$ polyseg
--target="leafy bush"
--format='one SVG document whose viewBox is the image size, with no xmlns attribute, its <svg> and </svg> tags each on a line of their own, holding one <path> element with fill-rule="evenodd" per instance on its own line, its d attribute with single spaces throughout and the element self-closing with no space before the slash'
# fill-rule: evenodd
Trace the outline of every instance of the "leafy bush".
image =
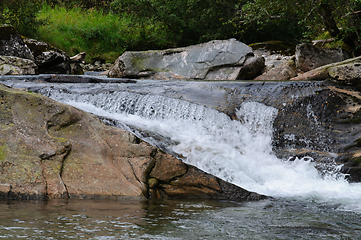
<svg viewBox="0 0 361 240">
<path fill-rule="evenodd" d="M 276 40 L 276 38 L 283 38 L 283 40 L 291 40 L 298 41 L 311 40 L 327 31 L 331 37 L 342 41 L 352 49 L 356 51 L 361 42 L 360 38 L 361 28 L 361 0 L 323 0 L 309 1 L 291 0 L 287 1 L 279 0 L 249 0 L 244 3 L 239 5 L 236 17 L 231 21 L 240 29 L 240 33 L 247 38 L 252 32 L 258 35 L 263 32 L 264 40 Z M 266 39 L 270 37 L 274 39 Z"/>
<path fill-rule="evenodd" d="M 235 29 L 233 25 L 225 25 L 224 23 L 234 17 L 236 11 L 235 6 L 240 0 L 154 0 L 114 0 L 111 5 L 113 10 L 119 13 L 127 12 L 137 16 L 138 19 L 149 19 L 152 21 L 155 19 L 163 23 L 169 31 L 168 38 L 172 38 L 173 46 L 184 46 L 208 41 L 216 39 L 226 39 L 234 36 Z"/>
<path fill-rule="evenodd" d="M 85 11 L 80 8 L 67 9 L 64 7 L 57 7 L 53 8 L 45 4 L 38 16 L 38 20 L 48 22 L 38 28 L 41 40 L 45 41 L 63 50 L 71 56 L 83 51 L 88 54 L 87 61 L 97 58 L 101 58 L 111 62 L 127 49 L 138 49 L 147 48 L 149 45 L 156 46 L 167 44 L 166 37 L 166 32 L 159 24 L 152 22 L 139 23 L 129 14 L 116 15 L 110 12 L 105 14 L 100 10 L 89 9 Z"/>
<path fill-rule="evenodd" d="M 20 34 L 25 35 L 31 37 L 36 37 L 36 29 L 39 23 L 36 19 L 36 15 L 39 11 L 41 7 L 41 0 L 31 0 L 33 1 L 25 0 L 5 0 L 7 1 L 0 0 L 0 23 L 5 24 L 10 24 L 14 26 Z"/>
</svg>

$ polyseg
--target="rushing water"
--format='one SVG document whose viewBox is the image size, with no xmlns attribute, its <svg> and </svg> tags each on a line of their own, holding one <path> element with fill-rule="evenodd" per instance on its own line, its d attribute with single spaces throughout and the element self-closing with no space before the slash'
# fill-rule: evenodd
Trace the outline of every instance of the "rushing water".
<svg viewBox="0 0 361 240">
<path fill-rule="evenodd" d="M 349 184 L 341 173 L 337 173 L 337 168 L 326 174 L 320 174 L 309 157 L 292 161 L 277 158 L 272 150 L 272 133 L 273 122 L 279 110 L 263 103 L 245 100 L 235 110 L 235 121 L 225 114 L 204 106 L 152 92 L 132 91 L 124 89 L 142 85 L 138 83 L 120 89 L 114 86 L 112 90 L 86 85 L 45 84 L 5 82 L 10 85 L 30 88 L 50 97 L 103 117 L 107 121 L 119 127 L 126 128 L 151 143 L 182 157 L 185 161 L 217 176 L 249 190 L 271 196 L 276 199 L 252 203 L 234 203 L 194 201 L 177 201 L 149 203 L 132 203 L 128 202 L 108 204 L 101 202 L 87 201 L 84 209 L 77 201 L 57 203 L 27 203 L 32 209 L 19 203 L 13 203 L 3 206 L 15 206 L 8 211 L 12 223 L 8 226 L 1 221 L 0 236 L 12 236 L 12 231 L 21 234 L 35 236 L 44 233 L 51 238 L 60 238 L 64 226 L 64 237 L 85 238 L 91 237 L 100 239 L 117 238 L 158 239 L 287 239 L 291 238 L 316 239 L 352 239 L 360 233 L 361 195 L 361 184 Z M 41 217 L 32 219 L 33 211 L 44 208 L 50 220 L 46 220 Z M 26 220 L 11 216 L 20 213 L 22 208 L 28 209 Z M 172 83 L 166 82 L 166 88 L 171 88 Z M 153 83 L 145 81 L 148 89 Z M 56 228 L 46 233 L 47 227 Z M 50 212 L 53 207 L 57 209 L 54 214 Z M 129 214 L 124 215 L 122 211 L 129 212 Z"/>
</svg>

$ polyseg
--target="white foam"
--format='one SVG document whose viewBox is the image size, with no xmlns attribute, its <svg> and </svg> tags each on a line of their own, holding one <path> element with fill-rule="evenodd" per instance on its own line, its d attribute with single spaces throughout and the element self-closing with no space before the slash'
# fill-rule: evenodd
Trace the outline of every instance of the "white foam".
<svg viewBox="0 0 361 240">
<path fill-rule="evenodd" d="M 343 209 L 355 211 L 361 211 L 361 184 L 350 184 L 343 178 L 335 178 L 332 174 L 323 176 L 316 170 L 314 162 L 306 159 L 297 159 L 293 161 L 287 161 L 277 158 L 272 151 L 272 130 L 273 122 L 278 113 L 277 109 L 253 102 L 243 103 L 237 113 L 239 120 L 232 120 L 227 116 L 214 110 L 193 104 L 163 97 L 139 96 L 135 99 L 129 95 L 123 98 L 116 96 L 117 102 L 111 101 L 115 96 L 110 96 L 106 94 L 95 96 L 82 96 L 78 99 L 65 100 L 71 98 L 60 94 L 57 98 L 86 111 L 117 120 L 142 130 L 152 131 L 179 143 L 172 148 L 173 151 L 186 157 L 187 163 L 194 165 L 203 170 L 251 191 L 275 197 L 300 197 L 306 199 L 310 198 L 317 201 L 341 204 Z M 118 104 L 122 101 L 133 105 L 133 110 L 126 110 Z"/>
</svg>

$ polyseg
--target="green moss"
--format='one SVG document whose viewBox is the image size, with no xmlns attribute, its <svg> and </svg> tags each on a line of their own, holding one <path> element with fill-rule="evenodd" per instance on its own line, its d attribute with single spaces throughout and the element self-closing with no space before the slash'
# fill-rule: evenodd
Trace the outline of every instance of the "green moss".
<svg viewBox="0 0 361 240">
<path fill-rule="evenodd" d="M 340 123 L 347 124 L 348 123 L 357 124 L 361 123 L 361 118 L 353 118 L 351 119 L 345 120 L 340 122 Z"/>
<path fill-rule="evenodd" d="M 159 183 L 157 179 L 155 178 L 151 178 L 148 180 L 148 184 L 149 188 L 152 188 L 150 189 L 155 188 L 157 187 Z"/>
<path fill-rule="evenodd" d="M 137 70 L 141 71 L 145 70 L 145 66 L 144 62 L 146 58 L 143 56 L 134 55 L 131 60 L 131 62 L 132 66 L 136 68 Z"/>
<path fill-rule="evenodd" d="M 356 167 L 354 166 L 359 166 L 361 163 L 361 155 L 360 157 L 354 158 L 349 161 L 353 162 L 351 164 L 351 166 Z"/>
<path fill-rule="evenodd" d="M 344 148 L 344 151 L 346 151 L 354 147 L 361 147 L 361 138 L 358 139 L 354 141 L 355 144 L 348 146 Z"/>
<path fill-rule="evenodd" d="M 7 155 L 6 149 L 8 148 L 7 145 L 2 145 L 4 146 L 0 146 L 0 162 L 4 161 L 6 159 Z"/>
</svg>

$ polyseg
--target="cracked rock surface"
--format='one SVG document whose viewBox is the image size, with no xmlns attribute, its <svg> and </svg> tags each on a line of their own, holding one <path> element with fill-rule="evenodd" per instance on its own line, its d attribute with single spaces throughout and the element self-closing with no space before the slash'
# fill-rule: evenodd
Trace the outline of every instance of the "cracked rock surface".
<svg viewBox="0 0 361 240">
<path fill-rule="evenodd" d="M 155 79 L 200 79 L 225 80 L 252 79 L 260 74 L 265 65 L 265 61 L 263 57 L 255 56 L 250 47 L 245 44 L 234 39 L 227 40 L 216 40 L 196 45 L 186 47 L 163 50 L 139 51 L 127 51 L 117 59 L 114 65 L 110 70 L 108 76 L 119 78 L 123 77 L 130 78 L 143 78 L 145 77 Z"/>
<path fill-rule="evenodd" d="M 118 200 L 127 199 L 135 199 L 144 200 L 150 198 L 203 198 L 226 199 L 241 201 L 246 200 L 258 200 L 266 197 L 245 190 L 229 183 L 225 182 L 194 167 L 184 163 L 180 160 L 142 141 L 129 132 L 106 125 L 96 117 L 65 104 L 59 103 L 44 96 L 27 91 L 10 88 L 0 84 L 0 198 L 11 199 L 40 199 L 63 198 L 110 199 Z"/>
</svg>

